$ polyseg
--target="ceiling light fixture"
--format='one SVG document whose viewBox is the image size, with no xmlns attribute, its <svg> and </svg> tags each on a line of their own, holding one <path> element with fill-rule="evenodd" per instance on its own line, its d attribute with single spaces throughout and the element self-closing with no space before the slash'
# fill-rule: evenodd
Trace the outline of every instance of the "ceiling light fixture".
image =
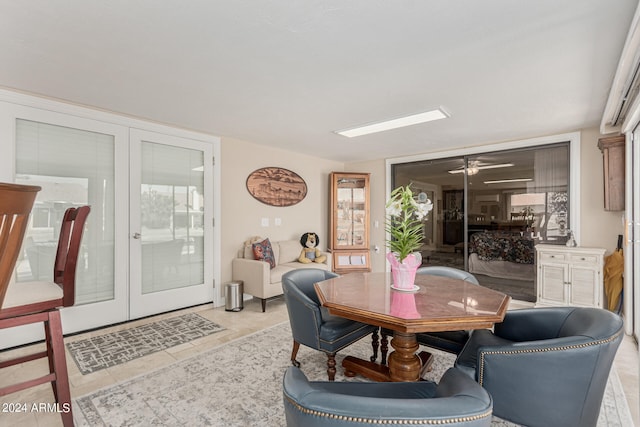
<svg viewBox="0 0 640 427">
<path fill-rule="evenodd" d="M 513 167 L 515 165 L 512 163 L 504 163 L 506 164 L 483 165 L 484 166 L 470 165 L 467 169 L 468 175 L 472 175 L 476 174 L 479 170 L 492 169 L 509 167 Z M 460 169 L 449 170 L 448 173 L 453 174 L 464 173 L 464 168 Z"/>
<path fill-rule="evenodd" d="M 474 175 L 478 173 L 480 169 L 478 166 L 471 166 L 467 168 L 467 175 Z"/>
<path fill-rule="evenodd" d="M 450 115 L 441 107 L 437 109 L 412 115 L 362 126 L 340 131 L 335 131 L 335 133 L 348 137 L 355 137 L 389 130 L 442 119 L 450 117 Z"/>
<path fill-rule="evenodd" d="M 517 178 L 515 179 L 493 180 L 489 181 L 484 181 L 484 184 L 493 184 L 502 183 L 521 182 L 528 182 L 534 180 L 531 178 Z"/>
</svg>

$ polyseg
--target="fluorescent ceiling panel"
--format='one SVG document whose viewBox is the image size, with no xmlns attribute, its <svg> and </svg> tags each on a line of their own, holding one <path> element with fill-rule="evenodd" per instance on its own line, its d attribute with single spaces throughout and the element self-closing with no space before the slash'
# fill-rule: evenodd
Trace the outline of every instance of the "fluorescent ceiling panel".
<svg viewBox="0 0 640 427">
<path fill-rule="evenodd" d="M 501 183 L 520 182 L 528 182 L 534 180 L 531 178 L 517 178 L 515 179 L 508 179 L 498 180 L 484 181 L 484 184 L 494 184 Z"/>
<path fill-rule="evenodd" d="M 449 117 L 449 114 L 445 112 L 442 108 L 438 108 L 438 109 L 412 115 L 386 121 L 374 123 L 368 125 L 340 131 L 336 131 L 337 134 L 348 137 L 355 137 L 399 128 L 441 119 Z"/>
</svg>

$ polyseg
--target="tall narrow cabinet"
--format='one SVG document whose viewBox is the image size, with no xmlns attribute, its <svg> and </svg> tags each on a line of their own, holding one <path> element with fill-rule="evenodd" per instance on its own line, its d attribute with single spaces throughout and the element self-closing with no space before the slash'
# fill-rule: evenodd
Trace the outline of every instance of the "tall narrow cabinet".
<svg viewBox="0 0 640 427">
<path fill-rule="evenodd" d="M 603 155 L 604 191 L 604 207 L 606 211 L 621 211 L 625 209 L 625 135 L 619 135 L 617 136 L 600 138 L 598 142 L 598 146 Z"/>
<path fill-rule="evenodd" d="M 335 273 L 342 274 L 353 272 L 367 272 L 371 271 L 370 262 L 369 239 L 370 207 L 370 189 L 369 185 L 370 175 L 366 173 L 332 172 L 330 176 L 330 241 L 328 246 L 332 256 L 333 264 L 332 268 Z"/>
</svg>

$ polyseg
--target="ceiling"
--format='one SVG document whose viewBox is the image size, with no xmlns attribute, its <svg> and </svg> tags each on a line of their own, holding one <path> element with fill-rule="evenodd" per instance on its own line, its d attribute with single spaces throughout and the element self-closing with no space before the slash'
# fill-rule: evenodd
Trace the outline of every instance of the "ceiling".
<svg viewBox="0 0 640 427">
<path fill-rule="evenodd" d="M 320 0 L 222 1 L 200 0 L 120 0 L 100 1 L 0 0 L 0 86 L 24 91 L 229 138 L 238 139 L 343 162 L 388 158 L 572 131 L 599 124 L 637 0 L 480 0 L 398 0 Z M 448 119 L 355 138 L 339 137 L 334 131 L 429 110 L 442 105 L 452 116 Z"/>
</svg>

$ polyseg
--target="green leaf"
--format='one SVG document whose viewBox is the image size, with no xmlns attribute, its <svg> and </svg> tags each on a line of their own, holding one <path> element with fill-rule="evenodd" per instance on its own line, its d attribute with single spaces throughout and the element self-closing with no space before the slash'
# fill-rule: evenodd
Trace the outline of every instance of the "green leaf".
<svg viewBox="0 0 640 427">
<path fill-rule="evenodd" d="M 423 235 L 423 227 L 422 222 L 416 219 L 416 206 L 414 202 L 413 193 L 409 185 L 394 189 L 386 205 L 388 213 L 385 229 L 389 234 L 391 239 L 387 242 L 391 251 L 396 253 L 401 262 L 410 254 L 417 251 L 422 245 Z M 396 209 L 388 209 L 397 205 L 400 207 L 399 214 Z"/>
</svg>

